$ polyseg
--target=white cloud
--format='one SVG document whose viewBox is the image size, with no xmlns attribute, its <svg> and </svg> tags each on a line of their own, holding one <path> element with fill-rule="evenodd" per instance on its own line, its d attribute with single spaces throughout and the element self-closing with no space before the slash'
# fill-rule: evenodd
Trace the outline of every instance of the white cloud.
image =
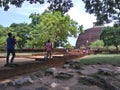
<svg viewBox="0 0 120 90">
<path fill-rule="evenodd" d="M 9 12 L 11 12 L 15 14 L 21 15 L 29 17 L 29 15 L 32 13 L 36 13 L 34 12 L 39 13 L 45 12 L 44 11 L 46 8 L 47 10 L 48 4 L 44 3 L 46 4 L 29 4 L 29 2 L 25 2 L 25 4 L 24 2 L 21 8 L 16 8 L 15 6 L 11 6 L 11 9 L 10 7 Z"/>
<path fill-rule="evenodd" d="M 81 3 L 80 3 L 80 1 L 79 2 L 77 2 L 77 4 L 73 8 L 71 8 L 71 10 L 67 14 L 69 14 L 72 19 L 75 20 L 76 22 L 78 22 L 79 25 L 83 25 L 84 26 L 84 29 L 90 28 L 93 27 L 93 22 L 95 22 L 96 21 L 96 19 L 94 15 L 91 15 L 90 14 L 85 12 L 85 8 L 84 8 L 84 5 L 83 2 L 81 1 Z M 68 39 L 69 42 L 70 42 L 71 45 L 75 46 L 77 38 L 70 37 Z M 82 3 L 82 4 L 81 3 Z M 78 5 L 79 4 L 79 5 Z"/>
<path fill-rule="evenodd" d="M 93 26 L 93 22 L 97 21 L 96 20 L 95 16 L 93 15 L 91 15 L 87 13 L 84 12 L 86 11 L 82 12 L 84 11 L 80 12 L 80 9 L 77 7 L 75 7 L 71 9 L 68 13 L 73 20 L 77 21 L 79 25 L 83 25 L 85 29 L 88 28 L 92 27 Z"/>
</svg>

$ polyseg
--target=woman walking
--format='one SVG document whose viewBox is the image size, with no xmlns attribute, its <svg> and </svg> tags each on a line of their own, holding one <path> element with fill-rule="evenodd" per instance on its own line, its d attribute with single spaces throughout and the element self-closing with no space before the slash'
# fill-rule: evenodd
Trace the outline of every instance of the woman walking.
<svg viewBox="0 0 120 90">
<path fill-rule="evenodd" d="M 47 56 L 48 58 L 52 58 L 52 44 L 49 39 L 46 44 Z"/>
</svg>

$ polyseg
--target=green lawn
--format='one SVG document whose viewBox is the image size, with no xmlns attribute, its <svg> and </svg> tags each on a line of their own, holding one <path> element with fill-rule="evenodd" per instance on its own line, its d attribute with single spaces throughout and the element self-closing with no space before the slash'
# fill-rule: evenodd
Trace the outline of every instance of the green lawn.
<svg viewBox="0 0 120 90">
<path fill-rule="evenodd" d="M 84 64 L 120 64 L 120 54 L 99 54 L 95 55 L 90 55 L 87 57 L 80 60 L 81 63 Z"/>
</svg>

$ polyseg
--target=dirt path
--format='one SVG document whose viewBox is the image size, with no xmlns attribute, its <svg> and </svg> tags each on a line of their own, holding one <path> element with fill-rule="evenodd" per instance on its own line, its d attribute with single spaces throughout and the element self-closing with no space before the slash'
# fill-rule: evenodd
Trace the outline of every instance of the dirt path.
<svg viewBox="0 0 120 90">
<path fill-rule="evenodd" d="M 31 61 L 35 61 L 34 57 L 33 59 L 31 58 L 20 57 L 16 57 L 14 60 L 14 62 L 22 62 L 29 61 L 27 62 Z M 0 67 L 3 67 L 4 66 L 6 62 L 6 58 L 0 58 Z"/>
</svg>

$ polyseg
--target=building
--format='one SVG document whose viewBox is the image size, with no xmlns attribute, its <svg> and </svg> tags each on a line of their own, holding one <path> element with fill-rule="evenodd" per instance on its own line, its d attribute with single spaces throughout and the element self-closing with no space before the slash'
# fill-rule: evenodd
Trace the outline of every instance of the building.
<svg viewBox="0 0 120 90">
<path fill-rule="evenodd" d="M 100 34 L 102 31 L 103 27 L 101 26 L 96 26 L 98 27 L 93 27 L 88 29 L 84 31 L 84 33 L 79 34 L 79 38 L 78 36 L 75 47 L 78 48 L 84 47 L 88 47 L 90 44 L 92 42 L 100 39 Z"/>
</svg>

